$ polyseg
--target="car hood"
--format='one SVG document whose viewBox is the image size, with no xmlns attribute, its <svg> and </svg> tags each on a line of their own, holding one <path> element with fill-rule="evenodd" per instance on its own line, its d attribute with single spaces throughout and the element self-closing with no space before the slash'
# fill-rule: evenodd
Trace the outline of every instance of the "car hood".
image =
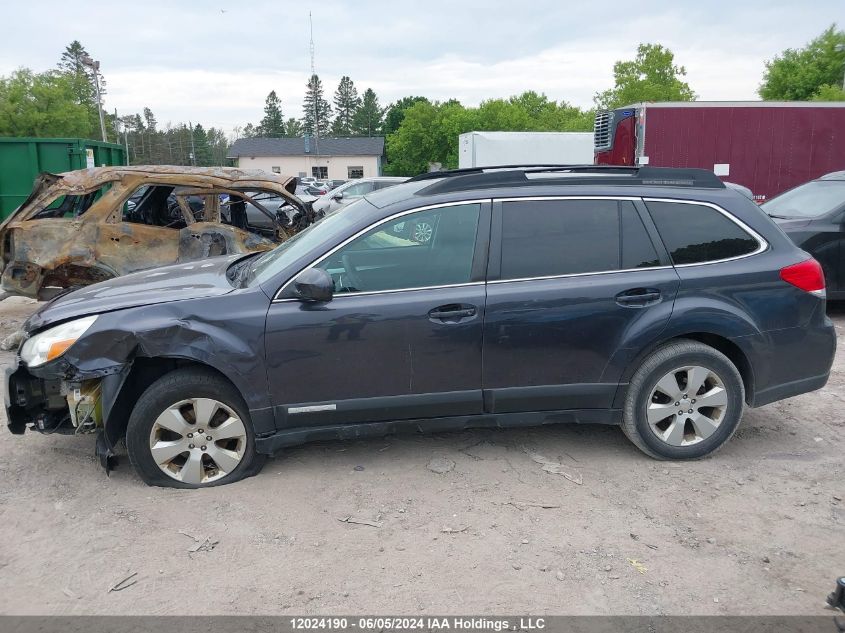
<svg viewBox="0 0 845 633">
<path fill-rule="evenodd" d="M 776 218 L 772 218 L 778 226 L 779 226 L 786 232 L 806 227 L 812 221 L 808 219 Z"/>
<path fill-rule="evenodd" d="M 89 315 L 152 304 L 222 295 L 234 290 L 225 273 L 231 264 L 245 256 L 240 254 L 218 257 L 149 269 L 88 286 L 60 295 L 49 302 L 29 318 L 24 326 L 25 332 L 32 332 L 58 322 Z"/>
</svg>

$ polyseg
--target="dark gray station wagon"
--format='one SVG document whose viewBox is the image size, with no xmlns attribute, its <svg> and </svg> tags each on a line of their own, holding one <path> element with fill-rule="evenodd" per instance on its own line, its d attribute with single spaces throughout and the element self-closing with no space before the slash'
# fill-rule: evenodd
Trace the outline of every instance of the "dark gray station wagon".
<svg viewBox="0 0 845 633">
<path fill-rule="evenodd" d="M 122 437 L 139 475 L 149 484 L 194 487 L 227 483 L 257 472 L 267 454 L 309 440 L 386 434 L 402 430 L 434 430 L 573 422 L 616 423 L 643 452 L 660 459 L 697 459 L 724 445 L 738 426 L 745 406 L 758 406 L 823 387 L 836 350 L 834 328 L 826 316 L 824 279 L 818 263 L 797 247 L 754 203 L 726 187 L 711 173 L 698 170 L 541 166 L 430 173 L 356 201 L 265 254 L 238 255 L 144 271 L 61 295 L 29 319 L 18 365 L 7 376 L 7 412 L 11 432 L 98 432 L 97 451 L 106 467 Z"/>
</svg>

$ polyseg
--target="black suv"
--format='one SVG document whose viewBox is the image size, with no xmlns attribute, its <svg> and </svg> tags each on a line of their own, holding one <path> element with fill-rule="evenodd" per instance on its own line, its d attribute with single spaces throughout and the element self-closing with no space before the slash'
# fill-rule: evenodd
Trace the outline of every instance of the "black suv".
<svg viewBox="0 0 845 633">
<path fill-rule="evenodd" d="M 128 453 L 140 476 L 149 484 L 194 487 L 227 483 L 257 472 L 266 454 L 309 440 L 380 435 L 402 430 L 424 431 L 569 422 L 617 423 L 639 449 L 660 460 L 704 457 L 725 443 L 737 428 L 745 405 L 759 406 L 824 386 L 836 351 L 834 327 L 825 314 L 825 283 L 818 263 L 793 244 L 753 202 L 723 185 L 710 171 L 649 168 L 533 166 L 430 173 L 370 195 L 329 216 L 268 253 L 231 256 L 149 270 L 84 288 L 57 298 L 29 319 L 19 363 L 7 376 L 7 419 L 12 432 L 99 432 L 96 451 L 108 469 L 114 446 L 125 436 Z M 404 228 L 424 223 L 432 229 L 424 241 Z"/>
</svg>

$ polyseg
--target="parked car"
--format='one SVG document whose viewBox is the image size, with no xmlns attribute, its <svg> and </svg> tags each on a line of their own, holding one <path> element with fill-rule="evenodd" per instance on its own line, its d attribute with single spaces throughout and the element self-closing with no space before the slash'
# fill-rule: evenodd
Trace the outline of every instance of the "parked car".
<svg viewBox="0 0 845 633">
<path fill-rule="evenodd" d="M 312 218 L 311 209 L 293 195 L 294 179 L 264 172 L 237 169 L 167 166 L 99 167 L 55 175 L 47 173 L 40 175 L 29 198 L 0 225 L 0 258 L 2 290 L 6 293 L 47 299 L 66 287 L 85 285 L 133 272 L 166 264 L 191 261 L 217 255 L 242 253 L 271 249 Z M 220 195 L 242 196 L 248 190 L 297 208 L 297 224 L 285 223 L 258 203 L 253 204 L 270 222 L 255 227 L 240 216 L 221 218 Z"/>
<path fill-rule="evenodd" d="M 298 185 L 295 190 L 295 195 L 304 202 L 314 202 L 320 195 L 324 195 L 319 190 L 309 185 Z"/>
<path fill-rule="evenodd" d="M 406 181 L 405 177 L 371 177 L 351 180 L 333 190 L 322 195 L 313 204 L 314 212 L 327 214 L 337 210 L 362 197 L 374 191 L 393 186 Z"/>
<path fill-rule="evenodd" d="M 824 271 L 829 299 L 845 299 L 845 170 L 827 174 L 815 180 L 802 184 L 779 195 L 762 204 L 761 208 L 772 217 L 795 243 L 819 261 Z"/>
<path fill-rule="evenodd" d="M 133 274 L 65 294 L 40 309 L 27 322 L 19 359 L 7 374 L 7 419 L 11 432 L 98 432 L 97 453 L 108 468 L 114 446 L 124 437 L 131 462 L 147 484 L 200 488 L 230 482 L 258 472 L 266 455 L 305 441 L 380 435 L 403 430 L 427 431 L 565 422 L 617 423 L 637 447 L 655 459 L 698 459 L 721 447 L 737 429 L 745 405 L 756 407 L 823 387 L 829 376 L 835 349 L 835 328 L 825 314 L 825 287 L 819 264 L 791 242 L 755 204 L 704 170 L 592 167 L 461 170 L 428 174 L 368 195 L 263 254 L 233 255 Z M 423 243 L 394 228 L 422 218 L 430 222 L 433 235 Z"/>
</svg>

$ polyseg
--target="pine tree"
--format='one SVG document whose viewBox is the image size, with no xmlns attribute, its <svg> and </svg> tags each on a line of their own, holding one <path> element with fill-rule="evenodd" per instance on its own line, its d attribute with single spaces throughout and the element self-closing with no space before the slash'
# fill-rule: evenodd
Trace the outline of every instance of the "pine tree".
<svg viewBox="0 0 845 633">
<path fill-rule="evenodd" d="M 331 130 L 332 136 L 349 136 L 352 132 L 352 122 L 354 114 L 361 105 L 361 101 L 353 82 L 348 76 L 343 76 L 341 79 L 333 99 L 336 115 Z"/>
<path fill-rule="evenodd" d="M 376 95 L 372 89 L 368 88 L 364 93 L 361 104 L 355 112 L 352 122 L 352 132 L 357 135 L 364 136 L 375 136 L 380 134 L 382 126 L 384 111 L 380 106 Z"/>
<path fill-rule="evenodd" d="M 266 137 L 281 137 L 285 135 L 284 120 L 281 108 L 281 101 L 274 90 L 268 94 L 265 102 L 264 115 L 258 127 L 258 135 Z"/>
<path fill-rule="evenodd" d="M 314 74 L 309 80 L 305 97 L 303 104 L 304 116 L 303 126 L 305 133 L 322 137 L 327 136 L 329 132 L 331 123 L 331 107 L 327 101 L 323 98 L 323 87 L 318 75 Z"/>
<path fill-rule="evenodd" d="M 91 57 L 79 41 L 75 40 L 65 48 L 57 65 L 60 72 L 70 77 L 75 82 L 74 87 L 77 95 L 78 103 L 92 106 L 96 105 L 96 90 L 94 82 L 94 70 L 83 63 L 83 59 Z M 104 80 L 100 74 L 99 78 L 101 82 L 101 95 L 105 92 Z"/>
<path fill-rule="evenodd" d="M 299 120 L 293 117 L 289 117 L 285 123 L 285 136 L 290 137 L 302 137 L 304 129 L 302 121 Z"/>
<path fill-rule="evenodd" d="M 86 107 L 89 113 L 92 129 L 99 129 L 99 113 L 95 81 L 95 76 L 99 83 L 101 99 L 106 92 L 105 79 L 98 69 L 91 68 L 83 63 L 86 58 L 90 61 L 90 56 L 84 47 L 78 40 L 74 40 L 65 48 L 57 65 L 59 72 L 70 80 L 75 98 L 77 103 Z"/>
<path fill-rule="evenodd" d="M 202 125 L 197 123 L 191 131 L 193 143 L 191 151 L 194 153 L 192 164 L 200 166 L 209 166 L 212 164 L 211 159 L 211 149 L 208 142 L 208 137 L 205 130 Z"/>
</svg>

